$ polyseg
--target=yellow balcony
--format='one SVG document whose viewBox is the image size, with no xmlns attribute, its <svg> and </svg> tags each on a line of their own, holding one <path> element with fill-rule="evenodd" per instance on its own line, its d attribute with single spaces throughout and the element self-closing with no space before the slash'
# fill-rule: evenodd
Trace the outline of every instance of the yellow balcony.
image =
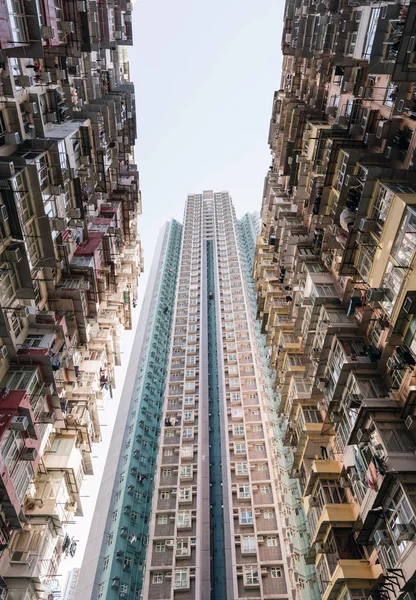
<svg viewBox="0 0 416 600">
<path fill-rule="evenodd" d="M 356 516 L 352 505 L 345 503 L 338 504 L 325 504 L 323 509 L 320 515 L 314 532 L 311 541 L 311 547 L 317 542 L 322 540 L 327 530 L 328 526 L 339 527 L 350 527 L 356 520 Z"/>
<path fill-rule="evenodd" d="M 367 561 L 354 559 L 350 560 L 346 559 L 340 559 L 334 572 L 322 597 L 322 600 L 335 600 L 345 583 L 348 587 L 362 589 L 371 588 L 374 583 L 382 573 L 382 567 L 379 565 L 372 565 Z"/>
<path fill-rule="evenodd" d="M 306 496 L 312 493 L 316 482 L 319 478 L 330 479 L 337 479 L 341 473 L 343 467 L 342 463 L 336 460 L 325 460 L 315 459 L 312 463 L 311 468 L 311 472 L 308 479 L 306 488 L 303 494 Z"/>
</svg>

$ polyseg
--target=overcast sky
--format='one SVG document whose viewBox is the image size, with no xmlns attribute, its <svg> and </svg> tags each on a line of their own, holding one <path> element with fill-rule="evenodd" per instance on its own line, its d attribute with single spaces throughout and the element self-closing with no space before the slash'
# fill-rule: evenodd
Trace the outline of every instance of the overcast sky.
<svg viewBox="0 0 416 600">
<path fill-rule="evenodd" d="M 150 265 L 159 229 L 167 219 L 182 219 L 185 198 L 188 193 L 210 189 L 230 191 L 239 217 L 246 212 L 260 209 L 264 177 L 271 161 L 267 141 L 273 94 L 280 84 L 281 53 L 280 48 L 284 0 L 137 0 L 134 9 L 134 47 L 130 53 L 131 76 L 135 84 L 138 131 L 135 154 L 141 177 L 143 212 L 139 224 L 144 250 L 146 272 Z M 115 396 L 105 413 L 101 415 L 103 442 L 93 448 L 95 478 L 87 478 L 82 490 L 84 518 L 78 520 L 71 532 L 79 542 L 75 559 L 65 559 L 61 566 L 62 573 L 75 566 L 80 566 L 104 465 L 133 336 L 131 331 L 124 335 L 123 350 L 123 367 L 117 370 L 117 388 Z M 140 284 L 140 300 L 144 293 L 147 271 Z"/>
<path fill-rule="evenodd" d="M 210 189 L 230 191 L 239 217 L 245 212 L 260 209 L 264 177 L 271 161 L 267 141 L 273 94 L 280 84 L 283 0 L 137 0 L 134 10 L 134 48 L 130 55 L 131 74 L 136 87 L 136 104 L 138 115 L 138 134 L 136 158 L 140 170 L 143 199 L 143 215 L 140 222 L 146 265 L 150 265 L 158 230 L 165 221 L 173 217 L 182 220 L 185 196 L 189 193 Z"/>
</svg>

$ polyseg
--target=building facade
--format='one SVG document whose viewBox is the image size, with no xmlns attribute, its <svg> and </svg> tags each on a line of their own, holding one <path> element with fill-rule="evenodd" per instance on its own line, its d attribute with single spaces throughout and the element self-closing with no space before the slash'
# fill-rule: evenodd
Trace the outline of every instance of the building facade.
<svg viewBox="0 0 416 600">
<path fill-rule="evenodd" d="M 82 514 L 81 481 L 92 472 L 92 445 L 101 441 L 98 411 L 110 397 L 115 384 L 114 367 L 121 363 L 120 339 L 123 328 L 131 328 L 142 263 L 140 240 L 137 233 L 137 217 L 142 213 L 138 171 L 133 154 L 136 135 L 135 89 L 130 81 L 126 48 L 131 42 L 131 3 L 56 1 L 40 3 L 20 0 L 0 3 L 0 453 L 0 598 L 10 600 L 45 600 L 52 594 L 58 599 L 61 595 L 58 573 L 62 559 L 76 551 L 76 544 L 67 534 L 68 523 Z"/>
<path fill-rule="evenodd" d="M 264 337 L 256 320 L 256 300 L 252 277 L 253 263 L 259 224 L 258 216 L 247 215 L 237 222 L 229 193 L 206 191 L 187 198 L 180 246 L 159 248 L 153 270 L 158 284 L 150 282 L 142 317 L 148 325 L 138 367 L 134 365 L 131 378 L 141 382 L 132 394 L 132 402 L 141 408 L 136 414 L 130 406 L 129 419 L 125 423 L 122 442 L 131 452 L 123 467 L 123 453 L 115 446 L 114 454 L 120 454 L 116 475 L 112 478 L 111 507 L 107 506 L 105 519 L 99 513 L 94 520 L 77 591 L 77 600 L 94 599 L 224 599 L 251 598 L 288 599 L 293 597 L 294 563 L 286 551 L 287 529 L 280 515 L 279 494 L 275 473 L 276 450 L 271 438 L 277 412 Z M 143 446 L 144 415 L 155 411 L 160 420 L 149 435 L 158 450 L 147 460 L 147 446 Z M 145 378 L 154 377 L 154 352 L 159 358 L 159 386 L 152 397 Z M 167 336 L 162 338 L 155 328 L 160 318 Z M 168 257 L 169 281 L 161 266 Z M 106 522 L 105 531 L 98 532 L 98 521 Z M 156 320 L 148 319 L 149 310 Z M 89 558 L 98 552 L 95 562 Z"/>
<path fill-rule="evenodd" d="M 162 230 L 159 236 L 133 347 L 132 356 L 127 373 L 100 490 L 76 592 L 76 600 L 83 600 L 89 598 L 110 600 L 120 598 L 135 599 L 141 597 L 143 569 L 145 557 L 156 460 L 171 330 L 172 317 L 180 253 L 182 227 L 177 221 L 171 221 Z"/>
<path fill-rule="evenodd" d="M 415 233 L 416 179 L 415 162 L 416 56 L 415 51 L 416 3 L 412 0 L 399 3 L 338 0 L 320 2 L 298 0 L 286 2 L 282 45 L 283 55 L 282 87 L 274 94 L 269 135 L 272 163 L 265 180 L 261 212 L 261 233 L 257 242 L 254 272 L 258 315 L 268 346 L 269 362 L 280 404 L 274 440 L 279 447 L 279 469 L 285 469 L 282 484 L 295 565 L 299 565 L 296 583 L 299 595 L 308 598 L 313 593 L 324 600 L 414 600 L 416 585 L 416 445 L 414 388 L 416 360 L 414 334 L 416 306 Z"/>
</svg>

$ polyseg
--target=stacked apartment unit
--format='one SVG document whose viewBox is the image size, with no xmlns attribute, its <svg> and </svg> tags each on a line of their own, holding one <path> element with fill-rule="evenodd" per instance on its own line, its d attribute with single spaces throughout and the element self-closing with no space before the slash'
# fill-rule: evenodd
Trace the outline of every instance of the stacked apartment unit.
<svg viewBox="0 0 416 600">
<path fill-rule="evenodd" d="M 269 134 L 272 162 L 265 181 L 261 214 L 262 230 L 257 243 L 254 271 L 258 313 L 269 347 L 270 365 L 275 374 L 275 388 L 280 398 L 280 423 L 275 438 L 290 551 L 300 566 L 296 576 L 299 595 L 309 598 L 316 594 L 315 573 L 319 597 L 325 600 L 414 600 L 416 585 L 416 221 L 416 1 L 295 0 L 286 2 L 282 48 L 284 56 L 281 89 L 275 93 Z"/>
<path fill-rule="evenodd" d="M 134 84 L 130 82 L 126 46 L 132 43 L 130 2 L 57 0 L 42 3 L 18 0 L 0 5 L 0 493 L 0 597 L 4 600 L 42 600 L 59 597 L 58 569 L 63 557 L 74 554 L 76 545 L 66 532 L 75 515 L 82 515 L 81 484 L 85 475 L 92 474 L 91 446 L 101 440 L 98 412 L 112 393 L 115 366 L 121 363 L 120 339 L 123 328 L 132 328 L 132 312 L 137 300 L 138 276 L 142 269 L 140 241 L 137 234 L 137 217 L 142 212 L 138 172 L 133 155 L 136 127 Z"/>
</svg>

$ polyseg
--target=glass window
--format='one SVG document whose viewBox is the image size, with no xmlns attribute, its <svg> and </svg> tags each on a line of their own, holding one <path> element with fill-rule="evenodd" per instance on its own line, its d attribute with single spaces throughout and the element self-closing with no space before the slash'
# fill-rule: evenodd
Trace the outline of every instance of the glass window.
<svg viewBox="0 0 416 600">
<path fill-rule="evenodd" d="M 241 540 L 241 549 L 242 553 L 255 553 L 257 548 L 255 538 L 254 536 L 243 536 Z"/>
<path fill-rule="evenodd" d="M 259 585 L 259 577 L 258 570 L 257 566 L 245 566 L 244 569 L 244 581 L 245 585 Z"/>
<path fill-rule="evenodd" d="M 282 576 L 282 572 L 281 568 L 277 567 L 272 567 L 271 570 L 271 577 L 274 578 L 281 578 Z"/>
<path fill-rule="evenodd" d="M 240 524 L 253 524 L 253 514 L 252 510 L 241 510 L 240 513 Z"/>
<path fill-rule="evenodd" d="M 403 218 L 392 249 L 391 253 L 400 266 L 405 267 L 409 267 L 413 260 L 416 248 L 416 212 L 412 208 L 408 208 Z"/>
<path fill-rule="evenodd" d="M 152 583 L 155 584 L 162 584 L 163 582 L 163 573 L 159 572 L 161 573 L 153 573 L 152 579 Z"/>
</svg>

